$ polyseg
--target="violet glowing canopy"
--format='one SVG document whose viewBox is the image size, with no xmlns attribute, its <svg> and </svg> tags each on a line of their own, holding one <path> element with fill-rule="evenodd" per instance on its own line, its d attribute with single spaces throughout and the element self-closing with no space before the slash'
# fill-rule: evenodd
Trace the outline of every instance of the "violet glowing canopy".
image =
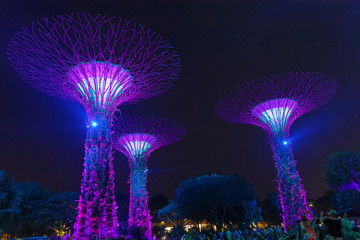
<svg viewBox="0 0 360 240">
<path fill-rule="evenodd" d="M 114 101 L 125 91 L 132 86 L 133 79 L 128 71 L 117 65 L 93 61 L 95 62 L 82 63 L 72 68 L 71 69 L 68 74 L 69 81 L 78 92 L 83 103 L 90 107 L 110 109 Z"/>
<path fill-rule="evenodd" d="M 180 124 L 168 119 L 159 117 L 141 116 L 134 115 L 136 116 L 125 116 L 121 117 L 116 121 L 114 123 L 114 132 L 113 136 L 114 140 L 114 147 L 130 158 L 138 154 L 144 154 L 148 155 L 155 150 L 163 146 L 171 144 L 181 140 L 185 133 L 185 128 Z"/>
<path fill-rule="evenodd" d="M 267 76 L 246 84 L 233 90 L 219 101 L 215 110 L 217 116 L 226 121 L 233 123 L 253 124 L 261 127 L 270 134 L 288 134 L 291 126 L 295 119 L 303 114 L 316 108 L 328 102 L 336 91 L 337 87 L 335 80 L 324 74 L 313 72 L 297 72 L 293 73 L 284 73 Z"/>
<path fill-rule="evenodd" d="M 123 19 L 110 18 L 100 15 L 93 16 L 89 14 L 72 14 L 50 18 L 46 18 L 36 21 L 29 27 L 24 27 L 11 38 L 8 48 L 8 56 L 12 66 L 22 79 L 32 86 L 51 95 L 74 100 L 82 104 L 88 115 L 88 131 L 85 143 L 85 156 L 83 177 L 77 217 L 74 229 L 74 239 L 88 240 L 95 236 L 100 239 L 116 238 L 117 221 L 112 160 L 112 145 L 110 128 L 114 111 L 119 104 L 131 103 L 161 94 L 172 86 L 180 71 L 179 59 L 175 51 L 163 37 L 147 28 Z"/>
<path fill-rule="evenodd" d="M 126 151 L 128 155 L 134 156 L 140 154 L 149 152 L 152 148 L 157 139 L 151 135 L 147 134 L 139 133 L 136 133 L 132 134 L 126 135 L 117 140 L 123 142 L 124 144 L 123 146 Z"/>
<path fill-rule="evenodd" d="M 271 132 L 276 133 L 285 131 L 288 121 L 297 105 L 296 101 L 288 99 L 281 98 L 279 99 L 270 100 L 260 104 L 253 108 L 252 112 L 253 116 L 257 117 L 271 129 Z"/>
<path fill-rule="evenodd" d="M 113 112 L 120 103 L 131 103 L 158 95 L 170 88 L 179 74 L 180 66 L 178 55 L 168 42 L 160 35 L 143 26 L 124 19 L 108 18 L 101 15 L 93 16 L 89 14 L 71 14 L 38 20 L 28 27 L 24 27 L 11 38 L 8 48 L 8 56 L 11 64 L 20 77 L 32 86 L 50 95 L 72 99 L 81 103 L 88 112 L 101 111 L 105 108 Z"/>
<path fill-rule="evenodd" d="M 151 152 L 163 146 L 174 143 L 182 138 L 185 133 L 185 128 L 181 125 L 169 119 L 157 117 L 139 116 L 125 116 L 116 121 L 114 125 L 114 147 L 126 155 L 130 166 L 130 191 L 129 214 L 128 222 L 129 232 L 128 239 L 135 239 L 137 235 L 132 235 L 134 230 L 143 233 L 141 239 L 152 240 L 150 215 L 148 205 L 148 193 L 146 188 L 147 176 L 147 162 Z"/>
</svg>

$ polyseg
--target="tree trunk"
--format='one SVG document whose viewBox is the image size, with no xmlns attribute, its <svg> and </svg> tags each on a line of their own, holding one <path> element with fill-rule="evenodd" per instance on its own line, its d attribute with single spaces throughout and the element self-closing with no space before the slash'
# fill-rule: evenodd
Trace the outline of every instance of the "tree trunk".
<svg viewBox="0 0 360 240">
<path fill-rule="evenodd" d="M 115 238 L 118 225 L 116 212 L 117 208 L 114 193 L 114 177 L 110 126 L 112 119 L 107 116 L 88 117 L 91 121 L 88 127 L 87 137 L 85 143 L 85 156 L 83 176 L 81 184 L 81 192 L 78 209 L 78 214 L 74 228 L 74 240 L 87 240 L 97 236 L 98 240 L 109 238 Z"/>
<path fill-rule="evenodd" d="M 152 239 L 151 228 L 151 219 L 148 207 L 148 193 L 146 189 L 147 175 L 148 170 L 147 167 L 147 158 L 146 153 L 140 153 L 135 155 L 132 159 L 129 159 L 130 169 L 130 191 L 129 214 L 128 224 L 129 226 L 130 234 L 134 235 L 136 233 L 131 233 L 131 231 L 138 231 L 141 236 L 136 237 L 134 236 L 130 236 L 134 239 Z"/>
<path fill-rule="evenodd" d="M 273 157 L 277 171 L 278 181 L 277 179 L 278 186 L 279 196 L 283 214 L 282 213 L 284 227 L 287 229 L 291 229 L 295 226 L 296 222 L 301 216 L 305 214 L 305 211 L 309 211 L 309 207 L 306 200 L 306 193 L 303 188 L 302 181 L 296 169 L 296 162 L 294 159 L 292 150 L 291 145 L 291 141 L 289 138 L 281 136 L 273 136 L 272 141 Z"/>
</svg>

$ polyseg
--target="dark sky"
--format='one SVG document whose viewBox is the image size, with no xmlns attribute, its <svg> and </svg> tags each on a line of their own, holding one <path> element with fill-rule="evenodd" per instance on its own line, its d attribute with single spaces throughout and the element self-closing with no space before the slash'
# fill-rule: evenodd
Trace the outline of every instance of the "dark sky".
<svg viewBox="0 0 360 240">
<path fill-rule="evenodd" d="M 339 91 L 331 102 L 297 119 L 291 129 L 295 157 L 298 162 L 298 168 L 309 197 L 316 198 L 328 189 L 322 167 L 326 158 L 334 152 L 344 150 L 355 150 L 360 138 L 360 2 L 356 0 L 262 1 L 193 0 L 189 1 L 165 0 L 161 1 L 139 0 L 86 0 L 39 1 L 29 0 L 0 0 L 0 71 L 1 75 L 0 100 L 1 115 L 0 136 L 0 167 L 17 180 L 35 181 L 54 191 L 79 191 L 84 153 L 83 145 L 86 134 L 85 111 L 79 104 L 50 97 L 26 85 L 14 72 L 9 65 L 6 56 L 6 47 L 11 36 L 22 27 L 39 18 L 75 12 L 101 13 L 110 16 L 124 17 L 147 26 L 160 33 L 171 42 L 180 55 L 182 63 L 181 75 L 175 86 L 164 94 L 141 103 L 120 108 L 123 113 L 136 113 L 155 114 L 174 119 L 184 124 L 188 133 L 181 142 L 155 150 L 149 160 L 149 175 L 148 186 L 150 194 L 162 193 L 174 198 L 177 183 L 192 176 L 199 176 L 210 171 L 225 174 L 240 174 L 253 184 L 258 197 L 263 198 L 270 192 L 275 191 L 274 179 L 276 175 L 272 160 L 272 153 L 265 132 L 259 127 L 226 123 L 215 116 L 213 109 L 218 99 L 231 89 L 246 82 L 267 74 L 292 71 L 317 71 L 331 75 L 338 81 Z M 125 156 L 116 152 L 114 161 L 116 176 L 116 190 L 128 194 L 127 180 L 129 172 Z"/>
</svg>

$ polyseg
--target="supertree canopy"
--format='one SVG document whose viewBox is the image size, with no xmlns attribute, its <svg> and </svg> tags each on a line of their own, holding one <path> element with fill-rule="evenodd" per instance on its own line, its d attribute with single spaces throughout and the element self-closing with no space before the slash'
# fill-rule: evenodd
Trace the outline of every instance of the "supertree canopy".
<svg viewBox="0 0 360 240">
<path fill-rule="evenodd" d="M 185 128 L 181 125 L 168 119 L 158 117 L 138 116 L 126 116 L 115 122 L 114 127 L 114 147 L 126 155 L 130 166 L 130 192 L 129 215 L 128 222 L 131 238 L 136 239 L 151 239 L 151 227 L 150 216 L 148 206 L 148 194 L 146 189 L 147 175 L 147 162 L 151 152 L 163 146 L 179 141 L 185 133 Z M 139 233 L 141 236 L 134 236 Z"/>
<path fill-rule="evenodd" d="M 169 43 L 158 34 L 145 27 L 136 24 L 123 19 L 109 18 L 99 15 L 93 16 L 89 14 L 71 14 L 36 21 L 30 26 L 22 28 L 10 41 L 8 49 L 8 56 L 11 64 L 22 79 L 32 86 L 51 95 L 74 100 L 82 104 L 88 115 L 88 131 L 85 143 L 85 156 L 83 178 L 81 185 L 81 193 L 78 210 L 78 215 L 74 233 L 75 239 L 90 239 L 93 235 L 100 239 L 115 237 L 115 230 L 117 226 L 116 205 L 114 198 L 114 187 L 112 157 L 112 149 L 110 129 L 113 114 L 119 104 L 131 103 L 160 94 L 172 86 L 179 73 L 180 67 L 178 56 Z"/>
<path fill-rule="evenodd" d="M 216 114 L 223 120 L 233 123 L 253 124 L 261 127 L 269 134 L 274 155 L 274 159 L 278 177 L 278 187 L 280 200 L 283 212 L 283 224 L 288 228 L 294 226 L 298 218 L 309 210 L 306 198 L 306 193 L 301 182 L 293 155 L 289 130 L 294 120 L 303 114 L 320 106 L 328 102 L 336 91 L 337 87 L 336 81 L 324 74 L 308 72 L 296 72 L 294 73 L 283 73 L 264 77 L 235 89 L 229 94 L 222 98 L 218 103 L 215 110 Z"/>
</svg>

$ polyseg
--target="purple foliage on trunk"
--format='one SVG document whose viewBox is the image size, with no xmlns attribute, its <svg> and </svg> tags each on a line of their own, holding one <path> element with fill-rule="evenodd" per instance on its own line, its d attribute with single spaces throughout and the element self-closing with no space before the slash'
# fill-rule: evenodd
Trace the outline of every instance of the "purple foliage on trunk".
<svg viewBox="0 0 360 240">
<path fill-rule="evenodd" d="M 130 192 L 129 215 L 128 221 L 130 233 L 130 238 L 137 239 L 152 239 L 151 228 L 151 219 L 148 207 L 148 193 L 146 189 L 147 175 L 147 162 L 151 152 L 163 146 L 174 143 L 180 140 L 185 133 L 185 128 L 181 125 L 175 122 L 165 118 L 140 116 L 126 116 L 115 122 L 114 141 L 114 147 L 126 155 L 130 166 Z M 135 236 L 134 231 L 140 231 L 142 236 Z"/>
<path fill-rule="evenodd" d="M 273 157 L 277 171 L 278 179 L 278 189 L 283 212 L 282 216 L 285 228 L 290 228 L 294 226 L 297 219 L 307 211 L 309 211 L 309 207 L 306 200 L 306 193 L 301 182 L 302 181 L 296 169 L 296 161 L 294 160 L 289 131 L 292 124 L 298 117 L 328 102 L 336 91 L 337 87 L 336 81 L 324 74 L 309 72 L 297 72 L 293 73 L 284 73 L 268 76 L 246 84 L 231 91 L 232 92 L 219 100 L 215 110 L 216 114 L 223 120 L 233 123 L 251 124 L 261 127 L 268 133 L 273 151 Z"/>
</svg>

